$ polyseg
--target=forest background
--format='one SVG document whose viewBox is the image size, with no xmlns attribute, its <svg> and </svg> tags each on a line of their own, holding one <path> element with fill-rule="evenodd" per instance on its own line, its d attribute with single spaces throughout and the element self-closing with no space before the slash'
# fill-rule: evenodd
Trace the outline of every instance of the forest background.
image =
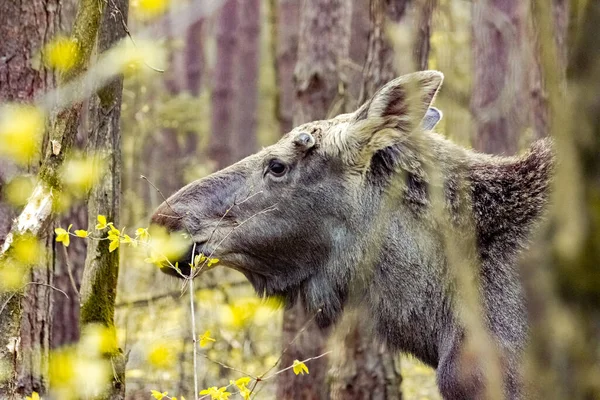
<svg viewBox="0 0 600 400">
<path fill-rule="evenodd" d="M 561 165 L 557 173 L 556 208 L 525 261 L 524 278 L 531 303 L 533 340 L 529 361 L 538 378 L 535 387 L 550 398 L 581 398 L 600 393 L 598 369 L 598 301 L 600 297 L 598 226 L 599 123 L 598 114 L 599 51 L 593 28 L 600 25 L 600 6 L 594 0 L 266 0 L 130 0 L 32 0 L 0 2 L 0 261 L 0 397 L 83 398 L 140 399 L 193 397 L 195 386 L 223 388 L 237 396 L 257 398 L 438 399 L 433 370 L 408 356 L 395 356 L 357 328 L 345 337 L 342 361 L 331 358 L 326 337 L 298 307 L 284 311 L 275 304 L 259 300 L 241 274 L 217 267 L 201 276 L 192 288 L 161 273 L 149 260 L 144 240 L 152 211 L 171 193 L 272 143 L 297 124 L 354 110 L 392 77 L 419 70 L 438 69 L 446 76 L 435 105 L 445 113 L 436 130 L 459 144 L 493 154 L 517 155 L 539 137 L 554 136 Z M 309 375 L 294 367 L 294 360 L 305 360 Z M 207 390 L 205 398 L 224 396 Z"/>
</svg>

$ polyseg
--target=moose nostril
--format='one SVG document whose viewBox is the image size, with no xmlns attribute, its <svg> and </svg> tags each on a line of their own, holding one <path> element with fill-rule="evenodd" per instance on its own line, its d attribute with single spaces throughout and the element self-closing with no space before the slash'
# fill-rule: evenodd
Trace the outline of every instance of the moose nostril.
<svg viewBox="0 0 600 400">
<path fill-rule="evenodd" d="M 151 224 L 161 226 L 165 228 L 169 231 L 176 231 L 181 230 L 183 224 L 182 220 L 182 216 L 178 213 L 170 206 L 163 203 L 154 213 L 151 219 Z"/>
</svg>

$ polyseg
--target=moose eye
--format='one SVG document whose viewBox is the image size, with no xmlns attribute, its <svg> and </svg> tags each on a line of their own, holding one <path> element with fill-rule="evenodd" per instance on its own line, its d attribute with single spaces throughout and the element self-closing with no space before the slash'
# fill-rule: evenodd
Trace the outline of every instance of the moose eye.
<svg viewBox="0 0 600 400">
<path fill-rule="evenodd" d="M 269 163 L 268 168 L 268 172 L 274 176 L 277 177 L 282 177 L 287 171 L 287 165 L 282 162 L 278 160 L 271 160 Z"/>
</svg>

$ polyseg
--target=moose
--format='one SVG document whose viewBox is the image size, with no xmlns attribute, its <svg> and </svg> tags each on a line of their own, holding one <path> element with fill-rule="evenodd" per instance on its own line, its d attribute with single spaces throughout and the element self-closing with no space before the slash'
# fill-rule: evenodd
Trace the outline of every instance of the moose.
<svg viewBox="0 0 600 400">
<path fill-rule="evenodd" d="M 547 209 L 554 159 L 551 141 L 546 139 L 535 142 L 525 155 L 512 157 L 486 155 L 456 145 L 431 129 L 439 117 L 429 111 L 444 78 L 439 71 L 422 71 L 398 77 L 382 87 L 355 112 L 298 126 L 271 146 L 205 178 L 190 183 L 168 198 L 155 212 L 151 222 L 172 233 L 188 232 L 189 253 L 182 255 L 178 270 L 164 266 L 164 273 L 187 276 L 192 271 L 188 261 L 193 253 L 214 254 L 221 264 L 242 272 L 260 296 L 278 296 L 290 306 L 299 300 L 321 328 L 339 322 L 344 310 L 361 303 L 377 337 L 394 351 L 409 352 L 436 369 L 439 389 L 444 399 L 482 399 L 486 384 L 481 366 L 465 362 L 466 332 L 457 301 L 461 294 L 450 265 L 447 236 L 473 243 L 473 254 L 463 254 L 476 260 L 477 291 L 481 298 L 481 316 L 498 353 L 505 398 L 523 399 L 522 358 L 528 330 L 524 290 L 519 278 L 518 259 Z"/>
</svg>

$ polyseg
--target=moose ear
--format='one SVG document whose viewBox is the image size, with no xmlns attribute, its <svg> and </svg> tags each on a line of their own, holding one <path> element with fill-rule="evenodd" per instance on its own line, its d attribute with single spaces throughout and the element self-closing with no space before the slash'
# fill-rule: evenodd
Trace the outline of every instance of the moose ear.
<svg viewBox="0 0 600 400">
<path fill-rule="evenodd" d="M 346 159 L 347 163 L 363 167 L 369 164 L 372 157 L 378 151 L 397 144 L 407 134 L 419 129 L 427 129 L 434 126 L 441 118 L 441 113 L 436 113 L 437 109 L 432 109 L 430 118 L 426 118 L 427 111 L 440 87 L 443 80 L 443 73 L 436 71 L 421 71 L 396 78 L 384 86 L 368 101 L 355 112 L 345 125 L 327 135 L 325 140 L 332 144 L 329 148 L 334 149 Z"/>
<path fill-rule="evenodd" d="M 429 107 L 422 121 L 422 126 L 423 130 L 432 130 L 439 122 L 443 118 L 443 113 L 438 109 L 434 107 Z"/>
<path fill-rule="evenodd" d="M 397 119 L 399 130 L 413 130 L 424 118 L 428 109 L 440 87 L 443 80 L 443 74 L 438 71 L 429 70 L 417 72 L 399 77 L 391 81 L 380 89 L 376 94 L 355 113 L 355 121 L 371 118 L 390 119 Z"/>
</svg>

